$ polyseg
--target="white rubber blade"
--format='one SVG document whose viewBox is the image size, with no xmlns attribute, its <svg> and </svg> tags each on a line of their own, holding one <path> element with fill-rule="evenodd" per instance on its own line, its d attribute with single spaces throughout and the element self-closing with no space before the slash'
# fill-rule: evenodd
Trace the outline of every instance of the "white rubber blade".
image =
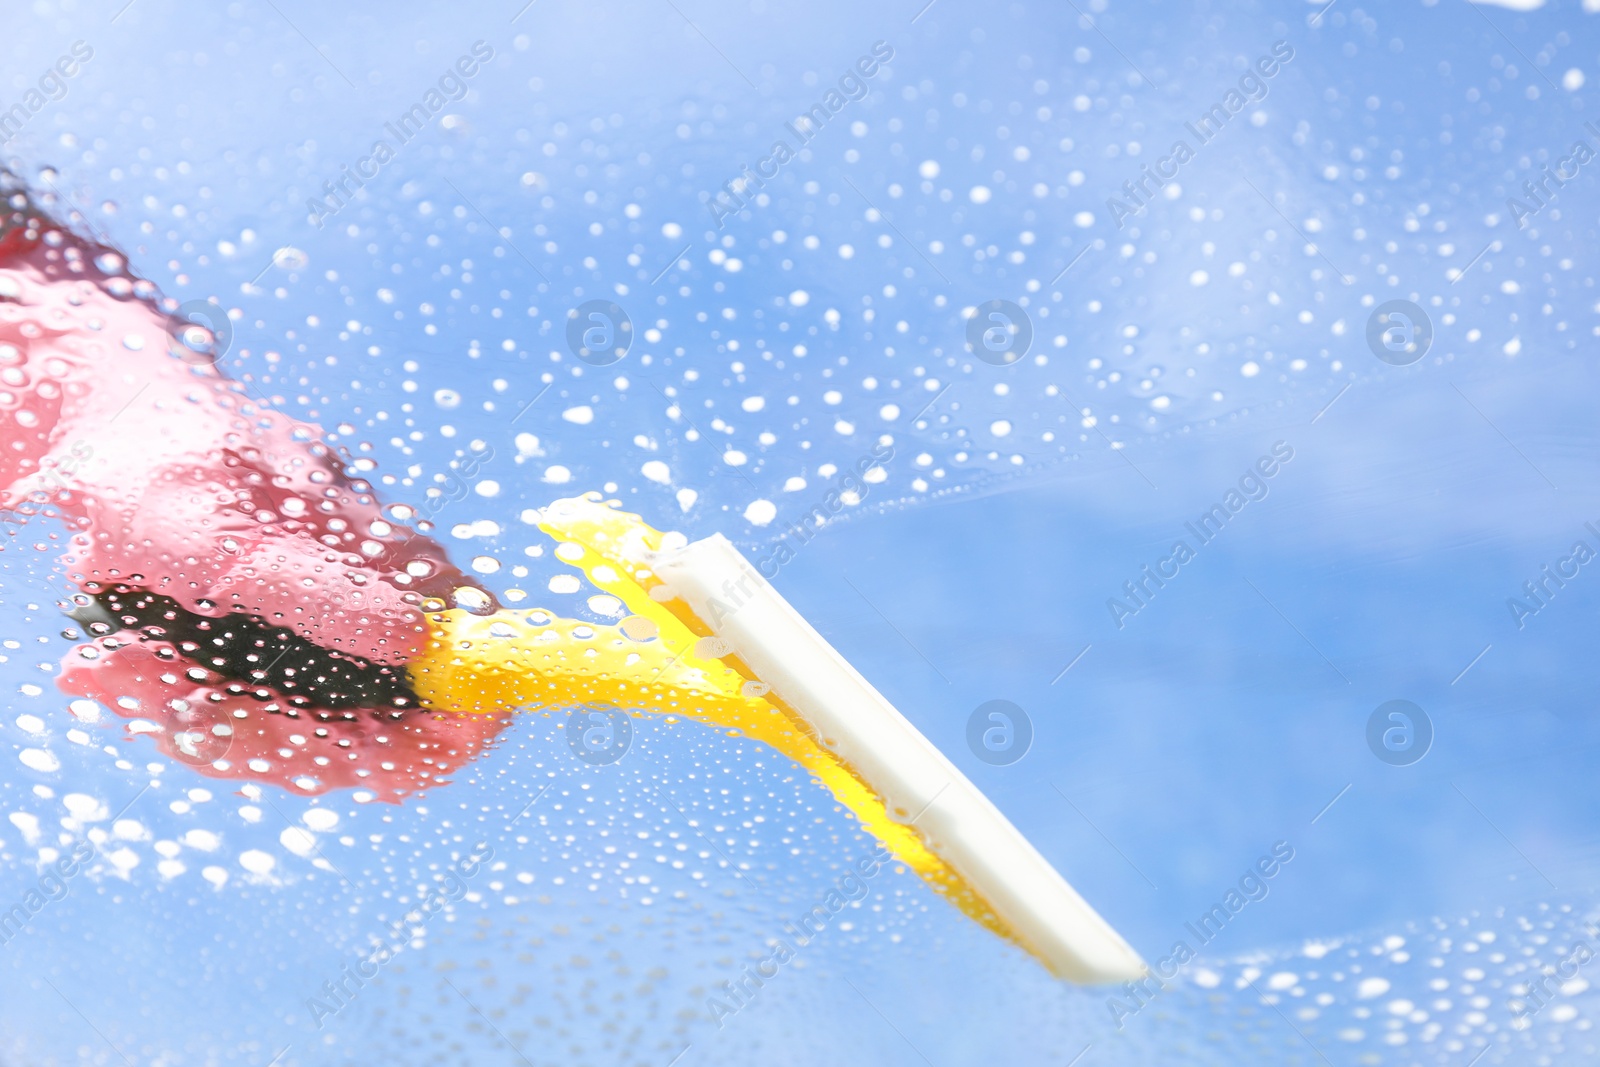
<svg viewBox="0 0 1600 1067">
<path fill-rule="evenodd" d="M 963 774 L 803 619 L 724 537 L 718 535 L 655 557 L 652 568 L 669 590 L 730 647 L 731 652 L 813 728 L 826 747 L 844 760 L 889 807 L 914 826 L 929 848 L 969 883 L 1042 962 L 1057 976 L 1086 985 L 1138 978 L 1146 968 L 1139 956 Z"/>
</svg>

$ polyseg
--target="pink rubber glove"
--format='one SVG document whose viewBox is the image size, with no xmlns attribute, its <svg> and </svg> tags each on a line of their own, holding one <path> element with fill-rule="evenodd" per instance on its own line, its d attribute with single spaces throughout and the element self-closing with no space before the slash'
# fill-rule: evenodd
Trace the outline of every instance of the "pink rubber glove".
<svg viewBox="0 0 1600 1067">
<path fill-rule="evenodd" d="M 464 602 L 492 606 L 492 600 L 451 564 L 439 544 L 384 521 L 369 484 L 348 476 L 318 429 L 259 404 L 214 367 L 209 332 L 165 313 L 151 284 L 128 277 L 120 255 L 68 233 L 29 203 L 18 210 L 13 199 L 9 217 L 0 217 L 0 512 L 54 512 L 73 532 L 64 561 L 69 580 L 88 595 L 132 589 L 156 593 L 196 616 L 222 621 L 243 614 L 329 650 L 398 670 L 426 646 L 423 597 L 445 599 L 468 587 Z M 276 781 L 315 792 L 352 785 L 387 763 L 390 785 L 376 790 L 391 799 L 431 781 L 440 762 L 458 766 L 504 725 L 500 719 L 445 723 L 445 718 L 411 707 L 400 720 L 389 705 L 359 716 L 247 681 L 243 688 L 202 665 L 198 681 L 180 653 L 149 630 L 102 634 L 94 658 L 70 654 L 60 683 L 68 692 L 94 698 L 128 717 L 171 722 L 155 736 L 165 751 L 212 774 Z M 236 726 L 218 768 L 207 758 L 224 745 L 210 731 L 219 721 Z M 245 773 L 252 760 L 269 769 Z"/>
</svg>

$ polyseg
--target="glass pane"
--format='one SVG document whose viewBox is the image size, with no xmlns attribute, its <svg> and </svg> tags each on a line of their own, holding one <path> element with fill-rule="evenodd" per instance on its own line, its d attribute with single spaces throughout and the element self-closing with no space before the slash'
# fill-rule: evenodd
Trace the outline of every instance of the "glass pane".
<svg viewBox="0 0 1600 1067">
<path fill-rule="evenodd" d="M 1596 877 L 1589 659 L 1600 536 L 1593 401 L 1596 12 L 1588 1 L 963 4 L 394 4 L 378 9 L 51 0 L 7 18 L 0 319 L 0 1055 L 6 1063 L 931 1064 L 1590 1064 Z"/>
</svg>

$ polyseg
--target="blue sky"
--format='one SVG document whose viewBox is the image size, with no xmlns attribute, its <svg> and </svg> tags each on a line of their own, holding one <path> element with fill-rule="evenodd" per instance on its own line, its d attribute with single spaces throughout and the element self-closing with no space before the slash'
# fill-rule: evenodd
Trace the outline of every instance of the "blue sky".
<svg viewBox="0 0 1600 1067">
<path fill-rule="evenodd" d="M 1297 856 L 1174 988 L 1115 1032 L 1101 992 L 1063 988 L 906 877 L 878 881 L 851 929 L 833 929 L 721 1031 L 703 1000 L 870 845 L 817 786 L 750 744 L 646 722 L 622 764 L 593 769 L 572 758 L 557 722 L 530 718 L 451 786 L 403 808 L 232 793 L 104 727 L 84 746 L 50 676 L 62 623 L 33 586 L 49 558 L 4 562 L 0 806 L 55 830 L 73 793 L 116 807 L 141 789 L 131 871 L 89 873 L 0 954 L 0 1054 L 26 1064 L 116 1053 L 185 1063 L 396 1061 L 529 1062 L 796 1062 L 1068 1062 L 1314 1062 L 1447 1063 L 1591 1060 L 1582 987 L 1518 1028 L 1514 986 L 1580 934 L 1596 879 L 1592 630 L 1600 580 L 1588 566 L 1519 629 L 1506 601 L 1600 522 L 1594 480 L 1595 192 L 1589 163 L 1520 227 L 1509 199 L 1573 153 L 1600 68 L 1594 17 L 1569 1 L 1524 12 L 1460 3 L 1310 4 L 851 5 L 393 5 L 380 15 L 244 2 L 200 13 L 158 0 L 124 10 L 42 3 L 16 19 L 7 48 L 8 104 L 81 38 L 95 55 L 4 149 L 13 167 L 62 193 L 174 299 L 215 297 L 238 315 L 227 367 L 366 456 L 386 500 L 414 503 L 480 440 L 493 448 L 467 495 L 434 518 L 459 560 L 490 556 L 547 608 L 581 616 L 586 595 L 543 592 L 562 567 L 522 515 L 560 495 L 601 488 L 657 524 L 763 551 L 885 436 L 896 452 L 863 498 L 780 574 L 777 587 L 983 789 L 1149 959 L 1280 839 Z M 498 858 L 350 1008 L 317 1031 L 304 1002 L 483 835 Z M 1119 630 L 1105 604 L 1281 440 L 1295 450 L 1269 487 Z M 705 203 L 882 40 L 895 55 L 743 212 L 719 221 Z M 321 229 L 305 207 L 480 40 L 495 56 Z M 966 717 L 989 699 L 1015 700 L 1033 719 L 1034 748 L 1013 766 L 989 767 L 965 751 Z M 565 350 L 566 311 L 595 298 L 620 305 L 636 329 L 626 358 L 596 369 Z M 1001 298 L 1027 310 L 1035 338 L 1023 360 L 997 367 L 966 351 L 964 309 Z M 1422 706 L 1436 734 L 1423 761 L 1394 768 L 1367 750 L 1367 717 L 1392 698 Z M 1424 309 L 1433 341 L 1414 365 L 1381 362 L 1365 340 L 1374 307 L 1397 298 Z M 1280 42 L 1278 72 L 1204 145 L 1188 129 Z M 1109 204 L 1182 138 L 1194 156 L 1131 218 Z M 10 898 L 33 884 L 38 846 L 15 820 L 0 824 Z M 283 843 L 313 806 L 338 815 L 317 839 L 332 871 Z M 685 818 L 715 831 L 752 880 L 722 867 Z M 181 842 L 186 874 L 162 877 L 154 841 Z M 44 746 L 61 766 L 42 772 L 5 753 Z M 548 808 L 503 826 L 546 781 Z"/>
</svg>

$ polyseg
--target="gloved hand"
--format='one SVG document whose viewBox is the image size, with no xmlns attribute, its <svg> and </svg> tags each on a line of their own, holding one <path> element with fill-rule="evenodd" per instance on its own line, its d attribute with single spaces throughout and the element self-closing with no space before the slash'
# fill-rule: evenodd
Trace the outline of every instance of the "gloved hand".
<svg viewBox="0 0 1600 1067">
<path fill-rule="evenodd" d="M 370 485 L 352 476 L 320 430 L 258 403 L 215 368 L 215 340 L 205 328 L 169 316 L 149 283 L 129 278 L 120 255 L 68 233 L 36 209 L 11 201 L 0 223 L 0 511 L 58 517 L 72 533 L 63 562 L 96 643 L 69 654 L 61 688 L 158 727 L 150 731 L 164 751 L 209 773 L 276 782 L 314 792 L 364 783 L 389 799 L 429 784 L 476 753 L 505 723 L 503 716 L 449 716 L 421 709 L 404 684 L 404 667 L 429 646 L 424 603 L 493 611 L 494 599 L 452 565 L 439 544 L 385 520 Z"/>
</svg>

